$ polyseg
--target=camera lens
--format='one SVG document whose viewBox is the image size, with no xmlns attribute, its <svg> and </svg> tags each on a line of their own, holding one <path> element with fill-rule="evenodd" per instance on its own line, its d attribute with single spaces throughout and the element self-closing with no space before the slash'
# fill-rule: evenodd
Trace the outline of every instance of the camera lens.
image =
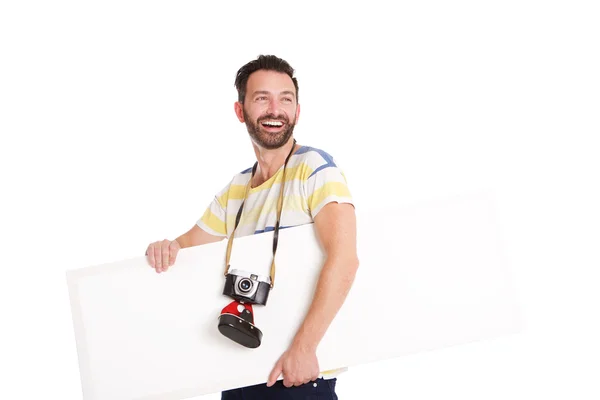
<svg viewBox="0 0 600 400">
<path fill-rule="evenodd" d="M 241 279 L 238 284 L 238 288 L 243 292 L 247 292 L 250 291 L 253 285 L 252 281 L 250 279 L 246 278 L 242 279 Z"/>
</svg>

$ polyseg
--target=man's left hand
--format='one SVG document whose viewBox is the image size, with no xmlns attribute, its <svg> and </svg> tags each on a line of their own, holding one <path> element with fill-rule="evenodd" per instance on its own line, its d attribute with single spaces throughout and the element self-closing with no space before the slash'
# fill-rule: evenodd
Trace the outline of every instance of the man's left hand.
<svg viewBox="0 0 600 400">
<path fill-rule="evenodd" d="M 316 380 L 319 376 L 320 371 L 316 354 L 316 350 L 303 348 L 293 344 L 280 358 L 277 362 L 271 373 L 267 382 L 267 386 L 272 386 L 277 380 L 280 374 L 283 375 L 283 384 L 287 387 L 298 386 Z"/>
</svg>

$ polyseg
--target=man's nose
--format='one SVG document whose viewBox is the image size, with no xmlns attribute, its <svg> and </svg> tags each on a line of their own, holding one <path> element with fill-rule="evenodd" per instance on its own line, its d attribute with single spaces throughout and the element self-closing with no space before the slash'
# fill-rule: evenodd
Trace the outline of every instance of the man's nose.
<svg viewBox="0 0 600 400">
<path fill-rule="evenodd" d="M 269 102 L 267 111 L 271 114 L 275 115 L 275 116 L 279 115 L 280 109 L 280 105 L 278 99 L 274 98 L 269 101 Z"/>
</svg>

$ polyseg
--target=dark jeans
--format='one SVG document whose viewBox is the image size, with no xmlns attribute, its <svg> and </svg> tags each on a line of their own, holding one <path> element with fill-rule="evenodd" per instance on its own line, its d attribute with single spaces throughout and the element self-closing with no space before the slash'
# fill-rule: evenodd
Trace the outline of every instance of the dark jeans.
<svg viewBox="0 0 600 400">
<path fill-rule="evenodd" d="M 320 378 L 315 381 L 299 386 L 296 386 L 288 388 L 284 386 L 282 380 L 278 381 L 271 387 L 267 387 L 266 383 L 224 391 L 223 390 L 221 400 L 339 400 L 335 392 L 336 378 L 324 380 Z"/>
</svg>

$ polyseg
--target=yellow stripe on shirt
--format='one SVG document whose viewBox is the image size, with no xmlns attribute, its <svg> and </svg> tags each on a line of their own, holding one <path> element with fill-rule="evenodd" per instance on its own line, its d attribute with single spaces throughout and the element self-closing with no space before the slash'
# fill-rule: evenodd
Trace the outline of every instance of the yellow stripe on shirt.
<svg viewBox="0 0 600 400">
<path fill-rule="evenodd" d="M 218 201 L 222 208 L 226 210 L 227 206 L 228 200 L 240 200 L 244 198 L 245 193 L 246 189 L 246 185 L 238 185 L 232 184 L 226 192 L 219 197 L 218 196 Z"/>
<path fill-rule="evenodd" d="M 326 183 L 321 187 L 313 192 L 308 198 L 308 202 L 311 210 L 316 209 L 321 202 L 330 196 L 347 197 L 351 196 L 348 188 L 346 184 L 341 182 L 331 181 Z"/>
<path fill-rule="evenodd" d="M 217 233 L 223 235 L 227 235 L 225 222 L 220 220 L 216 215 L 212 213 L 209 207 L 205 212 L 201 219 L 208 227 Z"/>
<path fill-rule="evenodd" d="M 244 208 L 243 216 L 240 221 L 240 226 L 250 223 L 255 223 L 266 213 L 277 213 L 277 206 L 278 198 L 269 197 L 264 203 L 262 207 L 248 207 L 248 209 Z M 292 212 L 303 212 L 307 211 L 305 202 L 303 197 L 298 195 L 288 195 L 283 199 L 282 216 L 282 221 L 285 221 L 285 214 Z M 235 224 L 235 220 L 237 216 L 237 212 L 235 213 L 228 214 L 228 219 L 227 223 L 232 226 Z"/>
<path fill-rule="evenodd" d="M 235 184 L 231 184 L 228 190 L 220 196 L 218 198 L 219 204 L 225 209 L 229 200 L 241 200 L 245 197 L 246 185 Z M 312 172 L 312 168 L 305 163 L 301 163 L 300 165 L 293 167 L 286 167 L 286 176 L 285 183 L 296 179 L 306 181 Z M 283 177 L 282 170 L 280 170 L 267 185 L 264 184 L 256 188 L 251 188 L 251 193 L 254 193 L 269 189 L 274 185 L 282 183 Z"/>
</svg>

